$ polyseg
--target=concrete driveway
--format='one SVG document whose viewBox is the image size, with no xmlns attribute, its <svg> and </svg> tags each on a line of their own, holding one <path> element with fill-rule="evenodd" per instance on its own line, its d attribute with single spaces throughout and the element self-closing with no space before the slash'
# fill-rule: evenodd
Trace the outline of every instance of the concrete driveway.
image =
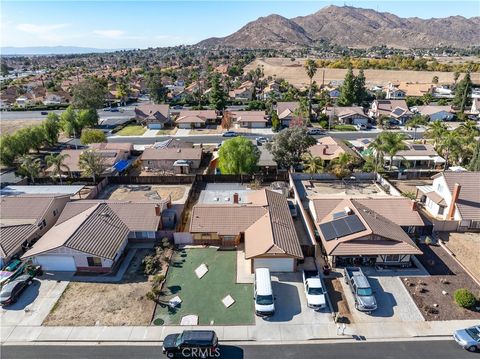
<svg viewBox="0 0 480 359">
<path fill-rule="evenodd" d="M 30 286 L 23 291 L 16 303 L 9 306 L 3 307 L 0 311 L 0 319 L 2 330 L 6 327 L 25 326 L 37 326 L 41 325 L 44 319 L 49 313 L 64 291 L 69 282 L 68 280 L 58 280 L 49 276 L 49 274 L 46 274 L 39 278 L 35 278 Z"/>
<path fill-rule="evenodd" d="M 255 321 L 257 326 L 268 326 L 274 324 L 315 324 L 328 323 L 332 322 L 332 316 L 328 309 L 323 311 L 317 312 L 307 307 L 306 298 L 303 289 L 302 274 L 298 272 L 294 273 L 272 273 L 271 277 L 275 299 L 275 314 L 267 319 L 256 317 Z"/>
<path fill-rule="evenodd" d="M 348 285 L 345 283 L 344 278 L 341 278 L 342 287 L 344 291 L 353 319 L 355 323 L 382 322 L 389 321 L 393 322 L 422 321 L 424 320 L 420 312 L 401 281 L 399 277 L 393 276 L 370 276 L 369 274 L 368 279 L 376 297 L 378 309 L 370 314 L 359 311 L 355 309 L 355 304 L 353 295 Z"/>
</svg>

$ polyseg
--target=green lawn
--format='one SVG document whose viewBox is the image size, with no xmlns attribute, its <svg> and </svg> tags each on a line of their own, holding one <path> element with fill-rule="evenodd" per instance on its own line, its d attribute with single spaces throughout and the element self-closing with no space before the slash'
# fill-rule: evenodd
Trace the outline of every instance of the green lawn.
<svg viewBox="0 0 480 359">
<path fill-rule="evenodd" d="M 123 128 L 123 129 L 116 133 L 116 135 L 123 136 L 139 136 L 143 135 L 146 131 L 146 130 L 143 126 L 137 125 L 130 125 Z"/>
<path fill-rule="evenodd" d="M 212 321 L 216 325 L 254 324 L 253 285 L 249 284 L 236 284 L 236 251 L 220 251 L 208 248 L 195 248 L 181 251 L 176 253 L 168 272 L 165 288 L 167 295 L 162 299 L 167 300 L 177 295 L 182 299 L 182 303 L 174 310 L 158 305 L 155 317 L 163 319 L 165 324 L 175 325 L 180 324 L 181 319 L 184 315 L 194 314 L 199 316 L 199 325 L 209 325 Z M 196 276 L 194 270 L 202 263 L 206 264 L 209 270 L 200 280 Z M 229 294 L 235 299 L 235 303 L 226 309 L 221 300 Z"/>
</svg>

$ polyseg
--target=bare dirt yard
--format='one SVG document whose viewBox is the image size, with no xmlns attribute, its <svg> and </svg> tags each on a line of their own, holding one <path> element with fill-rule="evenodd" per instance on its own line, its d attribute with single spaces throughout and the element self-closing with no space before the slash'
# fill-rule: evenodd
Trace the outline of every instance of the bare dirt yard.
<svg viewBox="0 0 480 359">
<path fill-rule="evenodd" d="M 404 284 L 422 314 L 427 321 L 459 320 L 474 319 L 480 319 L 480 311 L 476 309 L 469 310 L 459 307 L 454 301 L 453 295 L 456 289 L 467 288 L 478 298 L 480 295 L 480 287 L 475 282 L 447 252 L 445 249 L 438 245 L 430 245 L 420 244 L 419 247 L 422 250 L 423 254 L 417 257 L 430 275 L 426 277 L 414 277 L 402 278 Z M 478 299 L 476 307 L 480 306 L 479 305 Z"/>
<path fill-rule="evenodd" d="M 155 303 L 146 298 L 146 293 L 150 291 L 152 285 L 147 276 L 143 272 L 141 261 L 151 250 L 138 250 L 120 283 L 100 283 L 70 282 L 63 294 L 43 323 L 47 326 L 93 326 L 97 325 L 108 326 L 140 326 L 149 325 L 155 308 Z"/>
<path fill-rule="evenodd" d="M 334 272 L 327 276 L 326 276 L 324 280 L 326 288 L 332 307 L 333 312 L 338 313 L 338 321 L 344 323 L 352 323 L 353 321 L 351 313 L 340 281 L 342 280 L 341 275 Z"/>
<path fill-rule="evenodd" d="M 480 233 L 455 233 L 441 232 L 439 235 L 447 247 L 464 266 L 480 281 L 480 267 L 479 263 L 480 249 Z"/>
<path fill-rule="evenodd" d="M 426 180 L 419 179 L 415 179 L 413 180 L 389 180 L 400 192 L 405 193 L 412 192 L 417 194 L 417 190 L 416 186 L 420 186 L 431 185 L 434 181 L 430 179 Z M 422 195 L 420 191 L 417 197 L 418 198 Z"/>
<path fill-rule="evenodd" d="M 186 193 L 188 193 L 188 186 L 166 185 L 108 185 L 99 198 L 122 201 L 143 201 L 150 200 L 154 201 L 172 196 L 171 197 L 172 202 L 178 201 L 183 199 Z"/>
<path fill-rule="evenodd" d="M 43 121 L 35 120 L 5 120 L 1 119 L 0 122 L 0 134 L 10 134 L 22 128 L 23 128 L 34 125 L 41 125 Z"/>
<path fill-rule="evenodd" d="M 270 76 L 284 79 L 296 87 L 303 87 L 308 85 L 309 80 L 303 67 L 306 59 L 296 59 L 292 62 L 290 58 L 260 58 L 245 67 L 245 73 L 260 66 L 263 67 L 264 77 Z M 438 76 L 440 83 L 453 82 L 453 72 L 439 72 L 419 71 L 397 70 L 385 70 L 365 69 L 366 82 L 369 84 L 386 84 L 389 82 L 400 82 L 398 81 L 425 83 L 431 83 L 433 76 Z M 343 69 L 319 68 L 313 80 L 320 84 L 322 83 L 323 73 L 325 70 L 324 80 L 326 84 L 332 81 L 336 81 L 343 80 L 347 70 Z M 471 73 L 472 82 L 480 82 L 480 73 Z M 353 71 L 358 73 L 358 70 Z"/>
</svg>

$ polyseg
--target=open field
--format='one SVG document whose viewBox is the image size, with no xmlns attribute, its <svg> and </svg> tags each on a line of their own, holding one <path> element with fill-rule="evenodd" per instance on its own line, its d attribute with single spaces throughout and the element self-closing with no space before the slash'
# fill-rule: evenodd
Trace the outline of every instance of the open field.
<svg viewBox="0 0 480 359">
<path fill-rule="evenodd" d="M 43 121 L 35 120 L 2 120 L 4 119 L 0 120 L 0 134 L 10 134 L 22 128 L 23 128 L 34 125 L 38 125 L 42 124 Z"/>
<path fill-rule="evenodd" d="M 151 288 L 151 284 L 143 273 L 141 262 L 149 250 L 139 250 L 133 258 L 123 279 L 120 283 L 100 283 L 70 282 L 59 300 L 43 323 L 48 326 L 93 326 L 97 325 L 116 326 L 134 326 L 149 325 L 156 304 L 144 297 Z"/>
<path fill-rule="evenodd" d="M 304 87 L 308 85 L 309 80 L 303 67 L 305 59 L 297 59 L 291 62 L 290 58 L 266 58 L 255 60 L 244 68 L 245 73 L 260 66 L 263 67 L 264 75 L 266 77 L 270 76 L 284 79 L 296 87 Z M 440 83 L 453 83 L 453 72 L 440 72 L 420 71 L 398 70 L 385 70 L 365 69 L 366 82 L 369 84 L 386 84 L 389 82 L 396 82 L 400 81 L 426 83 L 430 83 L 434 76 L 438 76 Z M 319 84 L 322 84 L 323 71 L 325 71 L 325 84 L 331 81 L 336 81 L 343 80 L 346 73 L 347 69 L 337 69 L 326 68 L 319 69 L 313 79 Z M 476 83 L 480 82 L 480 73 L 471 73 L 472 81 Z M 354 70 L 355 74 L 359 70 Z"/>
</svg>

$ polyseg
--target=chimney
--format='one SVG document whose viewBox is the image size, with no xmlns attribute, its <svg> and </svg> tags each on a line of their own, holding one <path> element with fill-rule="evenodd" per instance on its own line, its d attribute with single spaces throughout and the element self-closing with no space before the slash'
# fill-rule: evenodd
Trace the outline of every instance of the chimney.
<svg viewBox="0 0 480 359">
<path fill-rule="evenodd" d="M 161 214 L 161 209 L 159 204 L 156 204 L 155 207 L 155 214 L 156 216 L 160 216 Z"/>
<path fill-rule="evenodd" d="M 239 202 L 239 195 L 238 193 L 234 193 L 233 198 L 233 202 L 234 204 L 238 204 Z"/>
<path fill-rule="evenodd" d="M 411 209 L 412 211 L 416 211 L 417 209 L 417 202 L 415 200 L 411 200 Z"/>
<path fill-rule="evenodd" d="M 455 183 L 452 195 L 452 199 L 450 205 L 448 216 L 449 221 L 454 219 L 455 210 L 456 206 L 455 205 L 458 199 L 461 188 L 460 184 L 456 183 Z"/>
</svg>

